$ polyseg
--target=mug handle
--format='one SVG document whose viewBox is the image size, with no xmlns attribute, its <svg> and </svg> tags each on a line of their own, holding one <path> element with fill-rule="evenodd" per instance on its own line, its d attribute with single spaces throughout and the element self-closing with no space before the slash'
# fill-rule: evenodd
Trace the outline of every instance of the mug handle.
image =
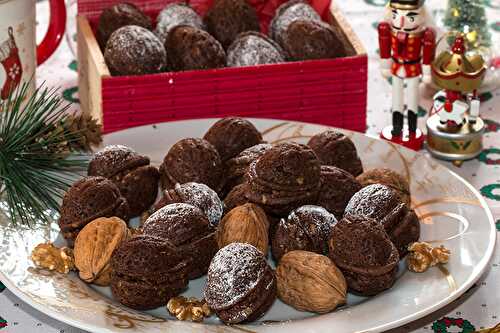
<svg viewBox="0 0 500 333">
<path fill-rule="evenodd" d="M 66 22 L 66 9 L 64 0 L 50 0 L 50 20 L 48 30 L 40 45 L 37 46 L 37 65 L 39 65 L 46 61 L 55 51 L 61 42 L 63 38 L 65 30 Z"/>
</svg>

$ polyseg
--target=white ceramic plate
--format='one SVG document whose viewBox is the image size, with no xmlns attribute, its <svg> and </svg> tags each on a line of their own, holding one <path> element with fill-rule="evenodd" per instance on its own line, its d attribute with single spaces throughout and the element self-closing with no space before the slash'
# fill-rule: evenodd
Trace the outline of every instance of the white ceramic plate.
<svg viewBox="0 0 500 333">
<path fill-rule="evenodd" d="M 319 316 L 296 311 L 277 300 L 266 315 L 257 322 L 246 325 L 224 326 L 214 317 L 202 324 L 177 321 L 169 316 L 165 308 L 146 313 L 138 312 L 126 308 L 112 301 L 108 288 L 94 288 L 80 281 L 75 274 L 62 275 L 33 268 L 33 263 L 27 258 L 35 245 L 48 239 L 63 244 L 57 227 L 34 230 L 22 230 L 7 226 L 8 218 L 4 217 L 0 224 L 0 278 L 12 292 L 40 311 L 69 324 L 93 332 L 275 332 L 377 332 L 396 327 L 417 319 L 437 310 L 451 302 L 470 288 L 483 272 L 493 252 L 495 236 L 495 229 L 492 216 L 480 194 L 468 183 L 444 167 L 423 155 L 361 134 L 344 131 L 354 141 L 366 169 L 377 167 L 388 167 L 401 173 L 411 181 L 412 203 L 421 219 L 422 227 L 421 239 L 439 244 L 443 244 L 452 251 L 451 261 L 444 269 L 434 268 L 423 274 L 409 273 L 401 264 L 400 275 L 393 288 L 372 298 L 364 298 L 348 295 L 348 305 L 332 313 Z M 176 122 L 135 128 L 105 136 L 105 144 L 125 144 L 150 157 L 154 164 L 159 164 L 171 145 L 183 137 L 201 137 L 215 120 L 203 120 Z M 251 120 L 264 134 L 266 141 L 273 142 L 292 140 L 305 143 L 310 136 L 328 129 L 324 126 L 269 120 Z M 201 297 L 200 291 L 204 283 L 204 278 L 191 281 L 186 294 Z"/>
</svg>

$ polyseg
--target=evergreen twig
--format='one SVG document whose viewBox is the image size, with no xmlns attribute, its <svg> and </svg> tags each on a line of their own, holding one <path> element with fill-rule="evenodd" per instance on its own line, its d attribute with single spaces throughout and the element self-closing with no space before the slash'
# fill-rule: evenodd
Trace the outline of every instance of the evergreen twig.
<svg viewBox="0 0 500 333">
<path fill-rule="evenodd" d="M 84 151 L 88 146 L 85 131 L 77 128 L 74 124 L 76 117 L 66 114 L 69 104 L 64 103 L 55 90 L 40 86 L 33 94 L 29 93 L 29 83 L 25 83 L 14 92 L 5 100 L 0 102 L 0 174 L 1 208 L 5 209 L 14 224 L 21 224 L 32 226 L 37 222 L 49 222 L 54 214 L 58 210 L 61 199 L 68 187 L 86 170 L 88 159 Z"/>
</svg>

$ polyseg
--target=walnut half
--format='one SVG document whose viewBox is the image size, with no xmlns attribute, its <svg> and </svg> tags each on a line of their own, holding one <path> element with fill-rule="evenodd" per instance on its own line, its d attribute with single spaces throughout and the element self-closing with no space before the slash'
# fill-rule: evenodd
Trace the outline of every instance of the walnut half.
<svg viewBox="0 0 500 333">
<path fill-rule="evenodd" d="M 81 279 L 88 283 L 92 283 L 103 286 L 109 285 L 111 268 L 109 262 L 113 251 L 124 241 L 130 237 L 130 232 L 125 222 L 116 216 L 109 218 L 99 218 L 86 225 L 80 232 L 76 239 L 74 248 L 75 264 L 79 271 L 79 275 Z"/>
<path fill-rule="evenodd" d="M 196 322 L 201 322 L 206 317 L 210 317 L 212 313 L 208 305 L 205 301 L 200 301 L 193 297 L 187 298 L 183 296 L 180 296 L 172 298 L 168 301 L 167 307 L 168 311 L 178 319 L 182 321 L 186 320 L 190 320 Z"/>
<path fill-rule="evenodd" d="M 52 243 L 43 243 L 36 246 L 34 250 L 32 251 L 31 258 L 37 267 L 43 268 L 56 271 L 60 273 L 67 274 L 75 268 L 74 263 L 73 253 L 71 249 L 66 247 L 60 248 L 55 247 Z"/>
</svg>

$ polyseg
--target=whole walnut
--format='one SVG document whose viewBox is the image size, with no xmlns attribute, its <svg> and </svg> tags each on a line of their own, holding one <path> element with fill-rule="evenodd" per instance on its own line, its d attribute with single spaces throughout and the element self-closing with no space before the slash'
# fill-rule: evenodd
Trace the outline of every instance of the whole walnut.
<svg viewBox="0 0 500 333">
<path fill-rule="evenodd" d="M 118 217 L 113 217 L 107 218 L 103 217 L 95 220 L 88 224 L 81 230 L 76 239 L 74 250 L 75 265 L 78 269 L 80 278 L 87 283 L 93 283 L 97 285 L 106 286 L 110 285 L 110 272 L 111 274 L 110 260 L 113 252 L 122 242 L 128 239 L 131 235 L 126 223 Z"/>
<path fill-rule="evenodd" d="M 326 313 L 332 311 L 338 306 L 346 302 L 347 284 L 342 273 L 330 259 L 326 256 L 310 252 L 300 250 L 296 250 L 287 253 L 283 256 L 276 270 L 278 296 L 282 301 L 300 311 L 304 311 L 320 313 Z"/>
<path fill-rule="evenodd" d="M 222 248 L 231 243 L 247 243 L 253 245 L 265 255 L 267 255 L 268 251 L 269 235 L 268 237 L 269 227 L 269 222 L 263 209 L 256 205 L 251 203 L 248 203 L 241 206 L 236 207 L 224 216 L 218 227 L 216 235 L 217 241 L 219 248 Z"/>
<path fill-rule="evenodd" d="M 384 168 L 374 168 L 376 169 L 371 169 L 364 172 L 360 175 L 356 177 L 357 181 L 364 187 L 375 184 L 381 184 L 389 187 L 396 191 L 400 199 L 410 207 L 411 201 L 410 186 L 407 180 L 400 174 L 390 169 Z"/>
</svg>

